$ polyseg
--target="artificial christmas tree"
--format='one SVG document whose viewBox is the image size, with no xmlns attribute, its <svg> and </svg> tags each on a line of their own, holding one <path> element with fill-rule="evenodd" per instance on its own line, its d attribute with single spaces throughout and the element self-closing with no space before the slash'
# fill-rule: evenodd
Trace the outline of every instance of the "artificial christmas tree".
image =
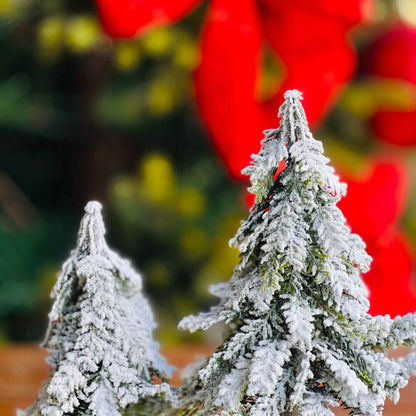
<svg viewBox="0 0 416 416">
<path fill-rule="evenodd" d="M 333 414 L 328 405 L 339 405 L 352 410 L 352 414 L 372 415 L 381 414 L 386 397 L 397 402 L 400 388 L 406 385 L 409 375 L 414 369 L 414 354 L 405 359 L 394 360 L 386 357 L 382 349 L 399 345 L 416 346 L 416 317 L 410 314 L 393 320 L 388 316 L 371 317 L 367 312 L 369 305 L 366 289 L 359 274 L 368 270 L 371 260 L 360 237 L 350 232 L 343 215 L 336 205 L 346 189 L 335 174 L 323 152 L 322 143 L 314 139 L 308 127 L 299 92 L 292 90 L 285 93 L 285 101 L 278 112 L 281 120 L 279 129 L 267 131 L 259 154 L 252 157 L 252 164 L 244 170 L 252 182 L 250 191 L 255 194 L 256 201 L 247 220 L 243 222 L 231 243 L 241 251 L 241 259 L 228 283 L 213 286 L 212 292 L 220 298 L 220 303 L 209 312 L 183 319 L 179 327 L 192 330 L 205 329 L 222 320 L 229 325 L 229 335 L 221 347 L 211 356 L 186 387 L 183 408 L 199 414 L 269 416 L 288 415 L 317 416 Z"/>
<path fill-rule="evenodd" d="M 142 283 L 141 277 L 128 262 L 109 249 L 104 239 L 105 229 L 101 214 L 101 205 L 97 202 L 89 202 L 85 209 L 86 213 L 81 223 L 77 246 L 63 266 L 52 294 L 55 301 L 49 316 L 50 322 L 44 344 L 50 354 L 48 361 L 52 368 L 51 379 L 45 383 L 34 405 L 24 411 L 19 411 L 19 415 L 34 416 L 59 416 L 66 415 L 116 416 L 129 413 L 128 405 L 142 402 L 149 398 L 169 395 L 169 388 L 166 382 L 155 386 L 153 378 L 161 378 L 169 368 L 157 351 L 158 345 L 151 339 L 155 324 L 149 304 L 141 293 Z"/>
</svg>

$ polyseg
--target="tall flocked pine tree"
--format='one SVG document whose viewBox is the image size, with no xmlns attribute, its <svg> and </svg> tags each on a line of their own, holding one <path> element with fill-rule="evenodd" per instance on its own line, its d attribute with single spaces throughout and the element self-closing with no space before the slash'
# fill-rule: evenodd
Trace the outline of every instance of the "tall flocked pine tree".
<svg viewBox="0 0 416 416">
<path fill-rule="evenodd" d="M 85 208 L 86 214 L 82 220 L 76 249 L 71 252 L 71 256 L 64 264 L 52 293 L 55 300 L 49 316 L 50 320 L 44 344 L 50 354 L 47 360 L 51 367 L 51 378 L 44 385 L 34 405 L 18 414 L 24 416 L 67 416 L 71 415 L 112 416 L 122 415 L 128 405 L 141 402 L 149 397 L 169 394 L 168 384 L 153 385 L 153 377 L 161 377 L 168 367 L 157 351 L 158 345 L 151 339 L 155 324 L 149 304 L 141 293 L 142 283 L 141 277 L 128 262 L 109 249 L 104 239 L 105 229 L 101 214 L 101 205 L 97 202 L 89 202 Z"/>
<path fill-rule="evenodd" d="M 388 316 L 371 316 L 367 313 L 369 305 L 366 289 L 359 274 L 368 270 L 371 260 L 360 237 L 350 232 L 343 215 L 336 205 L 346 190 L 323 154 L 322 143 L 314 139 L 309 129 L 301 101 L 301 92 L 292 90 L 285 93 L 285 101 L 279 110 L 280 128 L 266 131 L 259 154 L 252 156 L 252 164 L 243 171 L 250 176 L 255 203 L 247 220 L 243 222 L 231 244 L 241 251 L 240 260 L 229 282 L 212 287 L 212 293 L 220 298 L 219 305 L 196 317 L 186 317 L 179 326 L 190 330 L 205 329 L 220 321 L 227 322 L 229 334 L 224 342 L 202 367 L 193 379 L 194 394 L 188 402 L 183 400 L 190 413 L 231 415 L 276 416 L 282 415 L 325 416 L 334 414 L 329 406 L 341 405 L 352 410 L 351 414 L 372 415 L 381 414 L 386 397 L 398 401 L 400 388 L 406 385 L 410 374 L 414 372 L 415 360 L 413 353 L 406 359 L 389 359 L 383 352 L 385 347 L 416 346 L 416 317 L 410 314 L 393 320 Z M 279 165 L 286 168 L 277 170 Z"/>
</svg>

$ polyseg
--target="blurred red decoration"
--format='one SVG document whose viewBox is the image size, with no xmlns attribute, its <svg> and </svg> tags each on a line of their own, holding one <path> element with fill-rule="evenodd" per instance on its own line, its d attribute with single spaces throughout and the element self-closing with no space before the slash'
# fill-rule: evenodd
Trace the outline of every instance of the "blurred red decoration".
<svg viewBox="0 0 416 416">
<path fill-rule="evenodd" d="M 157 25 L 172 23 L 180 19 L 202 1 L 198 0 L 96 0 L 96 4 L 103 27 L 107 34 L 114 38 L 130 38 L 138 35 L 142 33 L 147 29 Z"/>
<path fill-rule="evenodd" d="M 373 258 L 373 262 L 370 270 L 364 277 L 370 291 L 370 313 L 374 315 L 383 314 L 390 314 L 391 316 L 402 315 L 416 311 L 416 298 L 411 283 L 415 268 L 414 260 L 412 257 L 412 248 L 407 238 L 402 231 L 393 229 L 377 242 L 369 243 L 367 249 L 369 253 Z"/>
<path fill-rule="evenodd" d="M 403 146 L 412 146 L 416 145 L 416 111 L 379 111 L 371 118 L 371 125 L 377 137 L 386 142 Z"/>
<path fill-rule="evenodd" d="M 368 252 L 373 258 L 371 269 L 364 277 L 370 291 L 370 314 L 379 314 L 402 315 L 416 310 L 416 298 L 412 290 L 412 279 L 414 272 L 414 266 L 411 246 L 403 232 L 399 230 L 398 224 L 409 193 L 409 180 L 405 166 L 399 160 L 395 161 L 381 159 L 375 159 L 370 162 L 360 180 L 344 178 L 348 185 L 347 195 L 340 201 L 339 206 L 344 213 L 353 231 L 360 234 L 366 243 Z"/>
<path fill-rule="evenodd" d="M 402 24 L 397 24 L 380 33 L 364 52 L 364 62 L 363 67 L 366 74 L 383 79 L 390 79 L 403 80 L 413 84 L 416 88 L 416 28 Z M 371 119 L 371 124 L 377 136 L 382 140 L 386 142 L 405 146 L 412 145 L 416 145 L 416 111 L 412 111 L 398 110 L 394 111 L 381 108 Z"/>
<path fill-rule="evenodd" d="M 328 0 L 303 0 L 295 2 L 280 0 L 243 0 L 236 2 L 225 0 L 211 0 L 201 39 L 201 62 L 195 73 L 195 90 L 198 107 L 215 146 L 232 176 L 241 180 L 241 169 L 249 163 L 251 153 L 258 151 L 262 130 L 276 125 L 276 112 L 283 99 L 285 89 L 296 88 L 304 93 L 304 105 L 310 124 L 315 125 L 320 122 L 342 88 L 350 79 L 355 71 L 356 57 L 347 37 L 347 30 L 368 17 L 373 0 L 347 0 L 341 4 Z M 178 0 L 173 2 L 165 0 L 96 0 L 103 25 L 108 34 L 116 39 L 138 35 L 151 26 L 168 23 L 179 19 L 200 2 L 193 0 Z M 270 99 L 263 101 L 256 99 L 256 87 L 259 79 L 262 53 L 268 43 L 284 64 L 286 76 L 281 85 Z"/>
<path fill-rule="evenodd" d="M 277 125 L 276 113 L 286 89 L 297 88 L 304 93 L 304 106 L 309 121 L 313 126 L 320 122 L 342 88 L 353 76 L 356 65 L 355 53 L 348 40 L 347 33 L 350 28 L 366 19 L 371 11 L 373 0 L 347 0 L 341 3 L 330 0 L 299 0 L 295 2 L 284 0 L 211 0 L 201 37 L 201 61 L 195 73 L 195 90 L 198 107 L 215 146 L 233 177 L 242 178 L 240 171 L 249 163 L 251 153 L 258 151 L 262 130 Z M 348 179 L 349 193 L 339 204 L 353 230 L 363 237 L 374 260 L 371 271 L 364 276 L 370 290 L 371 314 L 389 313 L 393 316 L 416 310 L 416 299 L 411 290 L 413 266 L 409 243 L 397 226 L 408 192 L 408 181 L 405 168 L 401 163 L 374 159 L 361 180 Z M 201 0 L 96 0 L 103 26 L 109 35 L 115 38 L 123 38 L 135 36 L 156 25 L 175 22 L 199 4 Z M 400 26 L 380 36 L 369 49 L 366 71 L 373 76 L 404 79 L 416 84 L 416 30 Z M 400 144 L 416 144 L 416 121 L 413 113 L 379 112 L 372 120 L 375 129 L 384 140 Z M 270 99 L 261 102 L 255 95 L 261 68 L 261 58 L 268 44 L 285 66 L 286 77 Z"/>
<path fill-rule="evenodd" d="M 364 172 L 361 172 L 360 179 L 344 178 L 348 185 L 347 191 L 347 195 L 339 201 L 339 206 L 346 216 L 350 225 L 354 231 L 366 239 L 366 241 L 382 238 L 389 228 L 396 225 L 405 206 L 409 191 L 409 180 L 405 166 L 398 160 L 392 161 L 385 159 L 377 159 L 368 162 Z"/>
</svg>

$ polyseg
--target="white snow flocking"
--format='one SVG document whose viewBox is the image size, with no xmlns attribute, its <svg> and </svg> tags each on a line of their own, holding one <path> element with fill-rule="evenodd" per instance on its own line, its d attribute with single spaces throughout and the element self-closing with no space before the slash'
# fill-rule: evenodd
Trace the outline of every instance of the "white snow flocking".
<svg viewBox="0 0 416 416">
<path fill-rule="evenodd" d="M 352 234 L 337 203 L 347 190 L 323 153 L 322 143 L 315 140 L 308 126 L 299 91 L 291 90 L 284 93 L 285 101 L 279 109 L 280 125 L 277 129 L 267 130 L 259 153 L 252 156 L 252 163 L 242 171 L 250 176 L 251 183 L 250 192 L 255 194 L 255 203 L 247 220 L 242 223 L 231 243 L 240 250 L 240 263 L 236 266 L 229 282 L 220 284 L 211 291 L 220 298 L 219 304 L 200 316 L 184 318 L 179 327 L 191 330 L 204 329 L 222 320 L 229 325 L 228 337 L 188 384 L 194 383 L 194 391 L 184 403 L 198 415 L 221 414 L 225 415 L 312 416 L 334 414 L 328 406 L 342 405 L 357 414 L 372 416 L 382 413 L 385 399 L 398 400 L 399 389 L 406 385 L 409 375 L 415 372 L 415 356 L 398 360 L 388 358 L 381 352 L 385 347 L 416 346 L 416 317 L 412 314 L 392 320 L 389 316 L 373 317 L 367 313 L 369 305 L 366 289 L 359 273 L 369 270 L 371 259 L 365 251 L 365 245 L 358 235 Z"/>
<path fill-rule="evenodd" d="M 24 416 L 55 416 L 72 415 L 115 416 L 121 415 L 124 408 L 152 396 L 169 394 L 168 384 L 154 385 L 152 379 L 170 371 L 169 367 L 157 351 L 158 347 L 151 335 L 156 326 L 149 304 L 141 293 L 142 279 L 131 265 L 108 247 L 105 240 L 105 229 L 101 214 L 101 204 L 94 201 L 86 205 L 79 232 L 77 246 L 63 266 L 52 293 L 54 301 L 49 317 L 49 325 L 43 345 L 50 354 L 47 361 L 51 366 L 51 378 L 46 381 L 34 405 L 18 414 Z"/>
</svg>

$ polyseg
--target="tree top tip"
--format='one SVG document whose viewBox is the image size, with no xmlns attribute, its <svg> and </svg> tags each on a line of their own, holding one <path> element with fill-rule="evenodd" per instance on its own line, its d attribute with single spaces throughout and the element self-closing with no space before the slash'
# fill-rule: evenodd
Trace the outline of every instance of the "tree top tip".
<svg viewBox="0 0 416 416">
<path fill-rule="evenodd" d="M 303 98 L 302 93 L 299 91 L 295 89 L 291 89 L 293 90 L 287 90 L 284 94 L 284 95 L 285 100 L 293 99 L 302 100 Z"/>
<path fill-rule="evenodd" d="M 97 201 L 89 201 L 85 207 L 85 212 L 89 214 L 100 213 L 102 208 L 102 204 Z"/>
</svg>

